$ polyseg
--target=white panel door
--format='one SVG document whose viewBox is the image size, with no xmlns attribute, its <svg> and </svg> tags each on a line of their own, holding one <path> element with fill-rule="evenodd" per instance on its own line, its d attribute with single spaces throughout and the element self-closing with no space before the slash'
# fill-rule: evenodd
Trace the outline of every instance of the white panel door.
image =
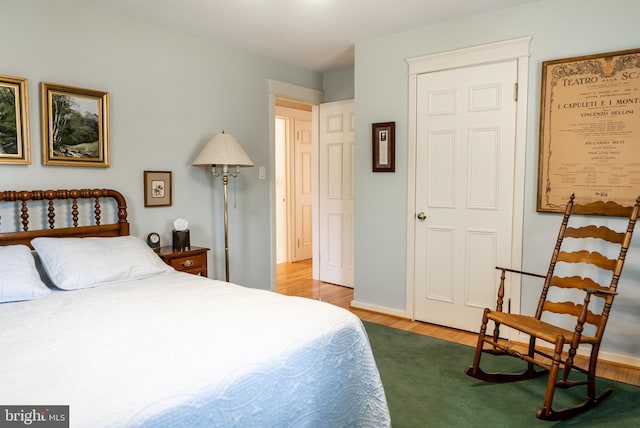
<svg viewBox="0 0 640 428">
<path fill-rule="evenodd" d="M 354 205 L 353 168 L 354 136 L 354 104 L 352 100 L 332 103 L 320 104 L 319 111 L 319 240 L 320 261 L 319 280 L 353 288 L 354 277 L 353 234 L 353 209 Z"/>
<path fill-rule="evenodd" d="M 306 110 L 280 106 L 276 106 L 276 186 L 278 206 L 276 210 L 277 220 L 277 247 L 278 255 L 277 262 L 292 262 L 309 259 L 313 257 L 313 164 L 312 112 Z"/>
<path fill-rule="evenodd" d="M 511 266 L 512 222 L 516 109 L 514 89 L 517 78 L 517 61 L 504 62 L 421 74 L 417 76 L 417 106 L 415 264 L 415 315 L 418 320 L 473 331 L 477 330 L 483 308 L 495 306 L 497 279 L 496 264 Z"/>
<path fill-rule="evenodd" d="M 312 258 L 313 253 L 312 250 L 312 213 L 313 193 L 312 189 L 313 167 L 312 136 L 312 124 L 311 120 L 305 120 L 297 117 L 294 121 L 294 189 L 295 194 L 294 198 L 295 232 L 294 261 L 306 260 Z"/>
</svg>

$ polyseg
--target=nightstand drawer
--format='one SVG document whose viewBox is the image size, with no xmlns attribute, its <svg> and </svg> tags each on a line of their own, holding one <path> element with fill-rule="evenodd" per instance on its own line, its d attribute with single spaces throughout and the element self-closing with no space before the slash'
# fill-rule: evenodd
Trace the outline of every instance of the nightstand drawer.
<svg viewBox="0 0 640 428">
<path fill-rule="evenodd" d="M 201 268 L 206 267 L 206 254 L 196 254 L 194 255 L 184 256 L 170 259 L 168 262 L 171 266 L 178 270 L 184 271 L 185 270 Z"/>
<path fill-rule="evenodd" d="M 208 248 L 192 247 L 188 250 L 180 251 L 174 251 L 169 245 L 155 250 L 164 262 L 179 271 L 197 275 L 208 276 L 207 267 L 207 256 Z"/>
</svg>

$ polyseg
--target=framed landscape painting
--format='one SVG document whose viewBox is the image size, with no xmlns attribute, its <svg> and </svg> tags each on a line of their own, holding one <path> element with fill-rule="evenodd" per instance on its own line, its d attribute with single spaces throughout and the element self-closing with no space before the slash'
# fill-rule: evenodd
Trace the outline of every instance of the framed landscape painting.
<svg viewBox="0 0 640 428">
<path fill-rule="evenodd" d="M 0 75 L 0 164 L 30 164 L 30 152 L 27 80 L 23 78 Z"/>
<path fill-rule="evenodd" d="M 41 89 L 43 164 L 54 165 L 104 167 L 109 167 L 109 98 L 107 92 L 72 87 L 42 82 Z"/>
</svg>

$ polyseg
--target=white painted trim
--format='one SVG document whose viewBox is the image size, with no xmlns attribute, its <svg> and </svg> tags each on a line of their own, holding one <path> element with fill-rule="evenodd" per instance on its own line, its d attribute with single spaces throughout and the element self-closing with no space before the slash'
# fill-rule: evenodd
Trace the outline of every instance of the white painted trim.
<svg viewBox="0 0 640 428">
<path fill-rule="evenodd" d="M 268 79 L 269 93 L 269 175 L 270 211 L 271 224 L 270 227 L 270 241 L 271 245 L 270 254 L 270 288 L 273 292 L 276 288 L 276 261 L 277 257 L 276 246 L 276 214 L 275 197 L 276 193 L 275 182 L 275 99 L 279 97 L 306 103 L 313 105 L 313 122 L 317 124 L 317 109 L 315 106 L 321 103 L 325 94 L 321 91 L 271 79 Z M 313 215 L 313 222 L 316 223 L 318 216 L 318 204 L 314 198 Z M 314 258 L 317 255 L 315 230 L 318 228 L 314 225 L 313 247 Z M 317 166 L 316 164 L 313 180 L 314 192 L 317 190 Z M 312 142 L 315 156 L 317 153 L 317 136 Z"/>
<path fill-rule="evenodd" d="M 319 235 L 320 231 L 319 222 L 320 215 L 319 176 L 318 164 L 319 156 L 320 109 L 319 104 L 313 104 L 312 109 L 312 154 L 314 161 L 313 169 L 314 171 L 312 179 L 312 261 L 312 279 L 319 280 L 320 274 L 320 256 Z"/>
<path fill-rule="evenodd" d="M 498 62 L 529 56 L 529 48 L 531 37 L 524 37 L 515 39 L 444 52 L 409 58 L 406 60 L 409 65 L 409 74 L 418 74 L 455 68 L 466 67 L 479 64 Z"/>
<path fill-rule="evenodd" d="M 415 320 L 415 223 L 416 167 L 417 133 L 417 121 L 416 117 L 417 103 L 417 74 L 409 74 L 409 93 L 408 95 L 409 101 L 408 136 L 407 163 L 407 196 L 407 246 L 406 293 L 406 298 L 405 309 L 411 320 Z"/>
<path fill-rule="evenodd" d="M 391 308 L 375 305 L 370 304 L 353 300 L 350 305 L 353 308 L 366 310 L 379 313 L 386 314 L 398 317 L 405 318 L 409 318 L 409 314 L 405 311 L 399 310 L 395 308 Z"/>
<path fill-rule="evenodd" d="M 640 367 L 640 357 L 625 355 L 604 351 L 600 348 L 598 361 L 604 361 L 636 367 Z M 528 347 L 529 341 L 529 336 L 523 333 L 518 332 L 512 340 L 515 343 Z M 551 353 L 553 353 L 554 345 L 548 342 L 539 339 L 536 344 L 542 349 L 544 349 Z M 576 354 L 588 357 L 590 354 L 590 348 L 587 344 L 585 347 L 579 347 Z"/>
<path fill-rule="evenodd" d="M 529 52 L 527 44 L 526 56 L 523 51 L 518 59 L 518 97 L 516 117 L 516 137 L 513 200 L 514 201 L 512 223 L 512 251 L 511 255 L 512 269 L 522 270 L 523 235 L 524 231 L 524 202 L 526 155 L 526 135 L 528 96 L 528 82 Z M 520 313 L 521 307 L 521 275 L 511 275 L 509 295 L 511 299 L 511 312 Z M 510 336 L 516 332 L 510 332 Z"/>
<path fill-rule="evenodd" d="M 409 91 L 408 144 L 407 187 L 408 191 L 407 206 L 407 262 L 406 285 L 406 311 L 410 319 L 415 319 L 415 306 L 414 302 L 415 288 L 415 190 L 417 135 L 417 99 L 416 94 L 418 74 L 483 64 L 514 60 L 518 60 L 518 103 L 516 117 L 516 146 L 514 175 L 513 214 L 513 244 L 511 257 L 516 269 L 521 266 L 524 207 L 524 193 L 527 107 L 529 51 L 531 36 L 516 39 L 406 59 L 409 66 Z M 520 312 L 520 278 L 513 278 L 511 282 L 512 311 L 516 313 Z"/>
<path fill-rule="evenodd" d="M 637 367 L 640 367 L 640 357 L 633 357 L 633 356 L 617 354 L 600 350 L 599 355 L 598 361 L 605 361 Z"/>
<path fill-rule="evenodd" d="M 296 85 L 275 80 L 270 79 L 268 80 L 270 93 L 275 95 L 277 97 L 285 98 L 310 104 L 321 104 L 324 98 L 324 93 L 321 91 Z"/>
</svg>

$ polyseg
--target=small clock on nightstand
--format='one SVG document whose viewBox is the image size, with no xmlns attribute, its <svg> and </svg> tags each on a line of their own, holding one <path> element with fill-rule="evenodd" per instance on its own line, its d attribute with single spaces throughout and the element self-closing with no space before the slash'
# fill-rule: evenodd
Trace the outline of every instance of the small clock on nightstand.
<svg viewBox="0 0 640 428">
<path fill-rule="evenodd" d="M 160 237 L 158 233 L 153 232 L 148 234 L 147 239 L 147 243 L 152 249 L 156 249 L 160 248 Z"/>
</svg>

